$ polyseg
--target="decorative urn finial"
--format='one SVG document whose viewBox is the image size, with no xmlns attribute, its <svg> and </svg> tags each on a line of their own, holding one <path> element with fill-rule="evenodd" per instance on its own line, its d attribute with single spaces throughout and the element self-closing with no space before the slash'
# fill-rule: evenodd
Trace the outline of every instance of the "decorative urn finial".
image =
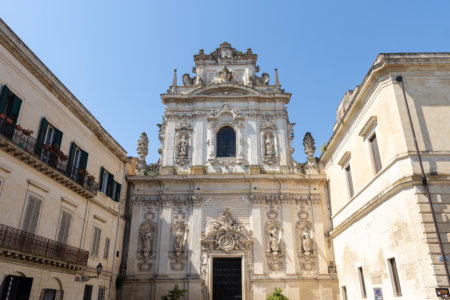
<svg viewBox="0 0 450 300">
<path fill-rule="evenodd" d="M 307 132 L 305 135 L 304 140 L 303 138 L 304 151 L 307 156 L 307 160 L 308 164 L 315 164 L 316 162 L 314 155 L 316 149 L 315 146 L 315 142 L 310 132 Z"/>
<path fill-rule="evenodd" d="M 146 164 L 146 157 L 148 154 L 148 147 L 149 141 L 146 133 L 144 131 L 140 136 L 140 137 L 137 144 L 137 149 L 138 159 L 136 167 L 137 172 L 140 174 L 145 170 Z"/>
</svg>

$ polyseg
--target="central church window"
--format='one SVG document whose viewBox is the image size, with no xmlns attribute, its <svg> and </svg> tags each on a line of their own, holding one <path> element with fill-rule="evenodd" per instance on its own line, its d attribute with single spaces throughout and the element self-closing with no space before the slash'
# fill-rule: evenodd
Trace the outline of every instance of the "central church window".
<svg viewBox="0 0 450 300">
<path fill-rule="evenodd" d="M 236 155 L 236 135 L 234 130 L 230 127 L 227 126 L 220 129 L 217 134 L 217 157 L 235 157 Z"/>
</svg>

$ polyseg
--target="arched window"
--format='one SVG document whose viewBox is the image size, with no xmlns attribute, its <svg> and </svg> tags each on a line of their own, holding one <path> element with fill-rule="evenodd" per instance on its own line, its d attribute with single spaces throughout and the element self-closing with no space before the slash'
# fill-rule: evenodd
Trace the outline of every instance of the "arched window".
<svg viewBox="0 0 450 300">
<path fill-rule="evenodd" d="M 230 127 L 227 126 L 220 129 L 217 134 L 217 157 L 235 157 L 236 155 L 236 135 L 234 130 Z"/>
</svg>

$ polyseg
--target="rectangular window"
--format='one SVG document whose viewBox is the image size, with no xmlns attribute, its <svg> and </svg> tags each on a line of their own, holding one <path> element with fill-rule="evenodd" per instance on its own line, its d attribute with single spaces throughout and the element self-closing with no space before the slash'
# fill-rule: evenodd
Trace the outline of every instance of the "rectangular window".
<svg viewBox="0 0 450 300">
<path fill-rule="evenodd" d="M 92 292 L 92 286 L 90 285 L 85 285 L 84 293 L 83 298 L 83 300 L 91 300 Z"/>
<path fill-rule="evenodd" d="M 347 289 L 346 291 L 346 286 L 342 286 L 341 288 L 343 300 L 348 300 Z"/>
<path fill-rule="evenodd" d="M 381 162 L 377 140 L 375 133 L 372 137 L 369 138 L 369 142 L 371 150 L 372 159 L 374 168 L 375 168 L 375 172 L 378 173 L 381 169 L 382 167 Z"/>
<path fill-rule="evenodd" d="M 109 253 L 110 239 L 108 238 L 106 238 L 105 242 L 104 253 L 103 258 L 106 259 L 108 258 Z"/>
<path fill-rule="evenodd" d="M 362 267 L 359 267 L 358 270 L 358 274 L 360 285 L 362 298 L 367 298 L 366 286 L 365 285 L 364 276 Z"/>
<path fill-rule="evenodd" d="M 352 197 L 353 197 L 354 193 L 352 178 L 351 170 L 350 165 L 349 163 L 345 168 L 346 177 L 348 190 L 349 192 L 349 196 Z"/>
<path fill-rule="evenodd" d="M 98 296 L 98 300 L 104 300 L 105 298 L 106 287 L 102 286 L 99 286 Z"/>
<path fill-rule="evenodd" d="M 42 200 L 32 195 L 29 195 L 26 208 L 22 226 L 22 230 L 32 233 L 36 233 L 42 202 Z"/>
<path fill-rule="evenodd" d="M 121 185 L 115 181 L 114 180 L 114 176 L 101 166 L 100 173 L 100 181 L 99 190 L 104 194 L 109 197 L 113 200 L 119 202 L 120 197 Z"/>
<path fill-rule="evenodd" d="M 7 117 L 12 120 L 12 126 L 16 125 L 20 109 L 22 102 L 22 100 L 16 96 L 13 92 L 12 93 L 6 85 L 5 85 L 0 96 L 0 113 L 3 113 Z"/>
<path fill-rule="evenodd" d="M 98 257 L 99 248 L 100 244 L 101 232 L 102 230 L 98 227 L 94 227 L 94 234 L 92 242 L 91 252 L 91 256 L 94 257 Z"/>
<path fill-rule="evenodd" d="M 395 258 L 390 258 L 389 260 L 388 258 L 389 270 L 389 271 L 392 283 L 394 294 L 394 296 L 399 297 L 397 296 L 402 296 L 402 294 L 399 277 L 397 268 Z"/>
<path fill-rule="evenodd" d="M 84 180 L 84 176 L 80 170 L 86 170 L 88 157 L 88 153 L 84 151 L 73 142 L 72 142 L 70 147 L 69 158 L 67 166 L 67 169 L 71 178 L 83 186 Z"/>
<path fill-rule="evenodd" d="M 61 145 L 63 133 L 54 126 L 48 122 L 45 118 L 42 118 L 38 135 L 38 144 L 41 145 L 47 144 L 59 150 Z"/>
<path fill-rule="evenodd" d="M 67 211 L 63 210 L 61 216 L 58 235 L 58 241 L 64 244 L 68 244 L 67 243 L 71 222 L 72 216 L 72 214 Z"/>
</svg>

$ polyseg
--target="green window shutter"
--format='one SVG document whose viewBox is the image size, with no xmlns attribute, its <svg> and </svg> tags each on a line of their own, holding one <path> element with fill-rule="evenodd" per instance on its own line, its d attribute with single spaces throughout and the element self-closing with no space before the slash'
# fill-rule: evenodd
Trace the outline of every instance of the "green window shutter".
<svg viewBox="0 0 450 300">
<path fill-rule="evenodd" d="M 13 101 L 11 110 L 11 114 L 10 118 L 13 119 L 14 124 L 16 124 L 19 114 L 20 109 L 22 102 L 22 100 L 16 96 L 15 96 Z"/>
<path fill-rule="evenodd" d="M 45 137 L 48 125 L 49 125 L 48 121 L 44 118 L 42 118 L 41 121 L 38 137 L 38 143 L 43 145 Z"/>
<path fill-rule="evenodd" d="M 69 153 L 68 166 L 72 166 L 74 157 L 73 158 L 74 154 L 76 145 L 73 141 L 71 144 Z"/>
<path fill-rule="evenodd" d="M 108 180 L 106 194 L 108 197 L 112 198 L 113 194 L 112 196 L 114 184 L 114 176 L 112 174 L 108 173 Z"/>
<path fill-rule="evenodd" d="M 82 151 L 81 154 L 80 162 L 79 167 L 80 168 L 84 170 L 86 170 L 88 157 L 88 153 L 84 151 Z"/>
<path fill-rule="evenodd" d="M 103 178 L 104 168 L 102 167 L 100 168 L 99 183 L 99 189 L 101 192 L 102 188 Z"/>
<path fill-rule="evenodd" d="M 60 226 L 58 236 L 58 241 L 62 243 L 67 244 L 67 241 L 70 227 L 72 216 L 69 212 L 65 211 L 63 211 L 61 217 Z"/>
<path fill-rule="evenodd" d="M 61 145 L 63 133 L 59 130 L 55 129 L 55 136 L 53 142 L 53 146 L 59 150 Z"/>
<path fill-rule="evenodd" d="M 22 228 L 23 230 L 31 233 L 35 233 L 36 231 L 37 226 L 39 217 L 42 200 L 34 196 L 30 195 L 28 199 L 27 207 L 26 209 L 24 221 Z"/>
<path fill-rule="evenodd" d="M 114 199 L 115 201 L 120 202 L 120 196 L 121 188 L 121 184 L 118 184 L 117 182 L 116 193 Z"/>
<path fill-rule="evenodd" d="M 9 88 L 5 85 L 3 88 L 0 99 L 0 112 L 5 113 L 6 113 L 5 110 L 7 102 L 8 97 L 10 93 L 10 92 Z"/>
</svg>

